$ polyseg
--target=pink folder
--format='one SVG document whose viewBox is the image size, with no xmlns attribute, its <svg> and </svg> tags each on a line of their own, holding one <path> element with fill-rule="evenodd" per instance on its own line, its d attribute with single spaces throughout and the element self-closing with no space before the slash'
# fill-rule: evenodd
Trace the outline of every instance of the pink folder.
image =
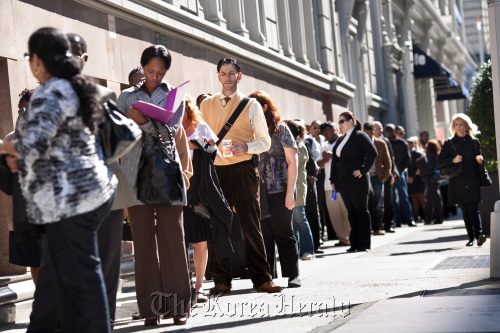
<svg viewBox="0 0 500 333">
<path fill-rule="evenodd" d="M 189 81 L 186 82 L 177 87 L 170 90 L 167 98 L 165 108 L 160 107 L 153 104 L 141 101 L 136 101 L 133 108 L 140 110 L 144 116 L 161 122 L 165 124 L 173 115 L 180 105 L 184 99 L 187 89 Z"/>
</svg>

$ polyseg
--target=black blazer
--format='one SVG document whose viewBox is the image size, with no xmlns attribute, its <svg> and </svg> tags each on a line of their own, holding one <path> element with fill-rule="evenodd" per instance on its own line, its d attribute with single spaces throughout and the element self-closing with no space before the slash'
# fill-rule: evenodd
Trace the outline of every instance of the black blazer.
<svg viewBox="0 0 500 333">
<path fill-rule="evenodd" d="M 336 151 L 339 145 L 345 138 L 345 136 L 340 137 L 335 144 L 333 151 L 333 156 L 331 166 L 331 175 L 330 180 L 335 186 L 337 192 L 368 194 L 369 186 L 369 170 L 373 164 L 377 155 L 376 148 L 367 134 L 354 128 L 348 140 L 342 149 L 340 159 L 337 155 Z M 364 175 L 360 178 L 354 177 L 353 172 L 358 169 Z"/>
<path fill-rule="evenodd" d="M 467 133 L 463 143 L 460 143 L 457 135 L 450 139 L 446 140 L 438 157 L 437 163 L 439 167 L 444 167 L 453 163 L 452 161 L 457 154 L 463 156 L 463 164 L 464 170 L 462 174 L 449 180 L 448 193 L 448 206 L 456 204 L 481 202 L 481 198 L 479 169 L 479 165 L 474 157 L 481 154 L 480 143 L 476 138 L 472 138 Z"/>
</svg>

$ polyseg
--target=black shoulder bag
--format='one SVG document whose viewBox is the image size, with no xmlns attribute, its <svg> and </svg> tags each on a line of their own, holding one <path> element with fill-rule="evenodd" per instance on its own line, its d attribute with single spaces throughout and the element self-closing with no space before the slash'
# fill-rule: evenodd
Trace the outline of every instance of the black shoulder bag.
<svg viewBox="0 0 500 333">
<path fill-rule="evenodd" d="M 440 173 L 440 177 L 444 179 L 444 180 L 451 179 L 458 176 L 463 173 L 463 164 L 464 163 L 461 162 L 457 163 L 452 163 L 446 166 L 440 168 L 439 173 Z M 450 144 L 455 153 L 456 157 L 457 153 L 455 145 L 449 140 Z"/>
<path fill-rule="evenodd" d="M 104 155 L 108 164 L 116 161 L 130 151 L 136 142 L 141 138 L 142 132 L 138 125 L 132 120 L 122 114 L 118 106 L 113 100 L 108 100 L 102 104 L 104 109 L 105 117 L 104 121 L 99 126 L 99 134 L 100 142 L 102 146 Z"/>
<path fill-rule="evenodd" d="M 164 141 L 160 134 L 156 123 L 152 121 L 156 131 L 156 135 L 155 142 L 152 148 L 152 152 L 148 151 L 143 147 L 141 157 L 139 163 L 139 169 L 137 177 L 137 196 L 140 201 L 148 205 L 155 206 L 166 206 L 171 205 L 176 202 L 182 200 L 184 189 L 183 173 L 179 164 L 175 159 L 175 142 L 170 128 L 165 125 L 169 133 L 169 141 Z"/>
<path fill-rule="evenodd" d="M 485 163 L 483 159 L 483 162 L 478 165 L 478 169 L 480 178 L 480 181 L 481 187 L 486 187 L 492 185 L 492 181 L 485 167 Z M 479 143 L 475 140 L 474 139 L 475 152 L 475 156 L 479 155 L 479 146 L 478 148 Z"/>
</svg>

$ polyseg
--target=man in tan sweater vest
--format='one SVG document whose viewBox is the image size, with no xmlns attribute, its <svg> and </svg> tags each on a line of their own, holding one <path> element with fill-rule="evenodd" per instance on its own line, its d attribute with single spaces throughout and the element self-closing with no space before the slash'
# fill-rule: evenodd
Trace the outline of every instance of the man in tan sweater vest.
<svg viewBox="0 0 500 333">
<path fill-rule="evenodd" d="M 232 154 L 231 158 L 223 156 L 221 162 L 215 162 L 218 176 L 222 190 L 230 206 L 234 208 L 238 216 L 244 236 L 247 263 L 249 274 L 257 291 L 266 292 L 280 292 L 283 288 L 273 284 L 269 266 L 267 262 L 260 222 L 259 177 L 252 160 L 252 154 L 258 154 L 268 150 L 271 144 L 271 140 L 267 129 L 267 125 L 262 108 L 256 100 L 250 100 L 223 139 L 230 139 L 232 144 L 229 150 Z M 204 100 L 200 107 L 205 121 L 215 133 L 219 133 L 242 100 L 245 96 L 238 90 L 237 86 L 242 76 L 238 62 L 234 58 L 221 58 L 217 66 L 218 78 L 222 85 L 222 91 Z M 219 258 L 213 246 L 210 246 L 210 272 L 214 280 L 215 286 L 210 289 L 210 293 L 221 294 L 231 292 L 231 256 L 224 258 Z"/>
</svg>

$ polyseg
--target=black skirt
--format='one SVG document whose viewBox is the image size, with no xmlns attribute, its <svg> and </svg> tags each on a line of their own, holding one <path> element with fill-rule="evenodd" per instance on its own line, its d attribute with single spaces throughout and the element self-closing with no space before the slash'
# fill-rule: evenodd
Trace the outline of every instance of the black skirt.
<svg viewBox="0 0 500 333">
<path fill-rule="evenodd" d="M 42 254 L 40 240 L 34 241 L 16 241 L 14 238 L 14 232 L 10 230 L 9 235 L 9 263 L 20 266 L 29 267 L 40 267 Z"/>
<path fill-rule="evenodd" d="M 210 220 L 204 218 L 193 212 L 189 207 L 185 206 L 183 209 L 184 227 L 185 233 L 186 243 L 196 243 L 211 240 L 211 235 L 212 229 L 210 224 Z"/>
</svg>

